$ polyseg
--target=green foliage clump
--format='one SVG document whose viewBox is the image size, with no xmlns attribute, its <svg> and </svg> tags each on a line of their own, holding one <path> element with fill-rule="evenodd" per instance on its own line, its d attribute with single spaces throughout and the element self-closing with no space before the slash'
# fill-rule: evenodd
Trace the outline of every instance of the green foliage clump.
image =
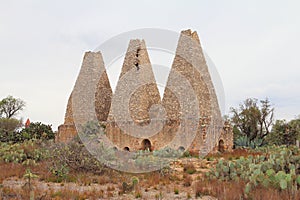
<svg viewBox="0 0 300 200">
<path fill-rule="evenodd" d="M 136 191 L 136 198 L 140 198 L 141 196 L 141 195 L 138 189 L 139 180 L 138 177 L 134 176 L 131 179 L 131 183 L 123 182 L 122 185 L 120 193 L 122 193 L 122 194 L 130 192 L 134 190 Z"/>
<path fill-rule="evenodd" d="M 261 100 L 259 104 L 257 99 L 250 99 L 245 100 L 244 102 L 240 104 L 238 108 L 231 108 L 232 118 L 231 116 L 231 121 L 233 124 L 234 142 L 236 146 L 252 147 L 253 148 L 262 146 L 266 144 L 266 138 L 270 133 L 271 126 L 273 122 L 273 116 L 274 108 L 271 107 L 270 101 L 266 98 L 265 100 Z"/>
<path fill-rule="evenodd" d="M 79 136 L 80 134 L 81 138 L 86 137 L 90 139 L 93 138 L 97 138 L 97 135 L 101 134 L 105 134 L 105 130 L 106 126 L 105 124 L 100 123 L 97 121 L 92 120 L 87 122 L 82 126 L 80 126 Z"/>
<path fill-rule="evenodd" d="M 28 187 L 31 192 L 32 189 L 31 180 L 35 178 L 37 178 L 39 177 L 35 174 L 31 172 L 30 168 L 28 168 L 23 176 L 26 180 L 27 181 L 26 184 L 28 184 Z"/>
<path fill-rule="evenodd" d="M 268 144 L 273 145 L 294 145 L 296 144 L 296 140 L 300 140 L 300 118 L 298 118 L 288 122 L 284 120 L 276 120 L 276 121 L 272 128 L 271 134 L 266 137 L 266 140 Z"/>
<path fill-rule="evenodd" d="M 52 125 L 47 125 L 40 123 L 42 122 L 37 122 L 35 123 L 30 123 L 30 125 L 26 128 L 20 131 L 20 140 L 41 139 L 39 140 L 54 140 L 55 138 L 55 134 L 52 129 L 51 126 Z"/>
<path fill-rule="evenodd" d="M 174 190 L 174 194 L 177 195 L 179 194 L 179 192 L 178 188 L 175 188 Z"/>
<path fill-rule="evenodd" d="M 66 167 L 78 172 L 92 172 L 96 174 L 101 174 L 104 169 L 104 165 L 98 161 L 95 157 L 90 154 L 85 147 L 84 144 L 81 143 L 77 137 L 67 144 L 58 144 L 51 150 L 52 162 L 52 171 L 56 174 L 60 171 L 68 172 L 67 171 L 69 170 L 65 170 Z"/>
<path fill-rule="evenodd" d="M 61 182 L 68 179 L 69 169 L 67 165 L 65 164 L 60 163 L 58 164 L 54 164 L 50 166 L 50 169 L 49 169 L 53 176 L 54 175 L 55 177 L 55 182 Z"/>
<path fill-rule="evenodd" d="M 131 178 L 133 186 L 134 185 L 136 185 L 140 182 L 139 181 L 138 177 L 134 176 Z"/>
<path fill-rule="evenodd" d="M 241 135 L 243 136 L 239 136 L 235 138 L 234 144 L 239 147 L 246 147 L 253 148 L 253 149 L 257 147 L 260 147 L 264 145 L 264 140 L 260 138 L 254 138 L 253 140 L 249 140 L 251 139 L 246 135 Z"/>
<path fill-rule="evenodd" d="M 22 125 L 22 121 L 14 118 L 0 118 L 0 142 L 8 142 L 13 141 L 11 142 L 16 142 L 20 141 L 19 137 L 20 137 L 18 130 Z"/>
<path fill-rule="evenodd" d="M 19 130 L 22 126 L 22 120 L 20 119 L 16 119 L 16 115 L 20 112 L 19 111 L 23 110 L 25 106 L 25 102 L 21 99 L 17 99 L 11 96 L 8 96 L 0 101 L 0 142 L 8 142 L 13 141 L 14 143 L 17 139 L 18 133 L 18 128 Z"/>
<path fill-rule="evenodd" d="M 182 155 L 182 151 L 178 150 L 175 150 L 171 148 L 168 147 L 158 150 L 153 151 L 153 156 L 163 158 L 176 158 L 181 156 Z"/>
<path fill-rule="evenodd" d="M 17 130 L 22 126 L 22 122 L 23 121 L 12 118 L 0 118 L 0 142 L 6 142 L 19 143 L 23 142 L 27 140 L 54 140 L 55 138 L 55 134 L 52 130 L 51 125 L 46 125 L 41 123 L 41 122 L 32 123 L 26 128 L 21 129 L 23 130 Z"/>
<path fill-rule="evenodd" d="M 0 118 L 5 118 L 9 119 L 14 117 L 14 116 L 18 114 L 18 112 L 23 110 L 25 106 L 25 102 L 23 100 L 15 98 L 12 96 L 8 96 L 0 101 Z"/>
<path fill-rule="evenodd" d="M 142 150 L 135 152 L 134 151 L 134 155 L 133 159 L 136 165 L 137 165 L 141 168 L 146 169 L 144 170 L 151 169 L 155 169 L 161 168 L 168 167 L 169 162 L 175 158 L 177 158 L 181 156 L 183 152 L 176 150 L 167 147 L 162 149 L 156 150 L 152 152 L 151 152 L 148 150 Z"/>
<path fill-rule="evenodd" d="M 3 162 L 7 162 L 22 163 L 26 165 L 33 164 L 42 160 L 49 157 L 49 152 L 46 148 L 41 148 L 36 142 L 32 141 L 27 141 L 23 143 L 17 143 L 13 144 L 9 143 L 0 143 L 0 161 Z"/>
<path fill-rule="evenodd" d="M 241 179 L 247 183 L 245 189 L 246 194 L 250 192 L 254 188 L 258 186 L 268 187 L 272 187 L 281 190 L 291 189 L 292 190 L 297 190 L 300 184 L 298 183 L 300 180 L 299 176 L 300 172 L 300 152 L 299 148 L 291 146 L 292 147 L 280 146 L 268 146 L 257 149 L 251 151 L 262 152 L 262 155 L 251 156 L 245 157 L 242 156 L 236 159 L 228 161 L 223 159 L 219 160 L 216 166 L 216 169 L 212 169 L 207 175 L 209 178 L 222 180 L 223 181 L 227 181 L 232 180 L 237 181 Z"/>
</svg>

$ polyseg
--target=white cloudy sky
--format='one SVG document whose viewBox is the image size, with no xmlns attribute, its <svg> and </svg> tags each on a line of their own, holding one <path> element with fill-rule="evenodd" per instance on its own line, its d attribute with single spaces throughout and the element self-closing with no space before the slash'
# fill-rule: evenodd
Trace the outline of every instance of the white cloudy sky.
<svg viewBox="0 0 300 200">
<path fill-rule="evenodd" d="M 94 50 L 97 46 L 113 36 L 128 31 L 141 28 L 156 28 L 167 29 L 178 32 L 184 29 L 190 28 L 197 31 L 200 36 L 203 47 L 215 64 L 223 82 L 226 98 L 226 113 L 232 105 L 237 106 L 240 102 L 249 97 L 262 98 L 269 97 L 276 109 L 276 119 L 282 118 L 291 119 L 300 114 L 300 62 L 299 58 L 300 36 L 300 1 L 296 0 L 211 0 L 207 1 L 199 0 L 180 1 L 172 0 L 154 0 L 102 1 L 98 0 L 90 1 L 64 1 L 54 0 L 48 1 L 28 0 L 18 1 L 12 0 L 8 1 L 0 0 L 0 99 L 10 95 L 23 99 L 27 104 L 26 109 L 19 116 L 52 125 L 55 130 L 63 121 L 67 100 L 78 74 L 84 52 Z M 159 60 L 154 61 L 159 65 Z"/>
</svg>

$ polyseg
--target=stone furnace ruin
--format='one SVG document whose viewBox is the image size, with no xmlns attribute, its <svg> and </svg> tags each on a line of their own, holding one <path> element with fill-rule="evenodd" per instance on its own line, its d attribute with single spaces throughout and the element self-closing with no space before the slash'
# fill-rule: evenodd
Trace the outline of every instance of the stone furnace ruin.
<svg viewBox="0 0 300 200">
<path fill-rule="evenodd" d="M 232 149 L 233 143 L 233 137 L 232 130 L 229 124 L 223 122 L 216 93 L 197 33 L 190 30 L 183 30 L 180 35 L 175 55 L 164 93 L 161 99 L 151 65 L 146 46 L 145 41 L 137 39 L 130 40 L 117 85 L 116 90 L 113 92 L 107 75 L 102 56 L 100 52 L 86 52 L 83 59 L 82 67 L 77 80 L 89 78 L 85 72 L 92 66 L 97 66 L 98 69 L 103 71 L 96 86 L 94 102 L 94 109 L 98 122 L 105 127 L 105 135 L 112 142 L 116 149 L 127 151 L 147 150 L 151 151 L 164 148 L 169 145 L 170 147 L 184 151 L 186 150 L 203 154 L 216 150 L 223 151 Z M 58 127 L 58 141 L 67 142 L 71 140 L 77 133 L 76 125 L 74 121 L 74 113 L 72 99 L 73 90 L 68 101 L 64 123 Z M 197 112 L 192 116 L 190 108 L 196 105 L 197 109 L 191 109 Z M 189 104 L 190 100 L 194 94 L 196 100 Z M 194 135 L 188 134 L 192 131 L 196 131 Z M 151 134 L 152 129 L 156 134 Z M 144 128 L 151 124 L 150 128 Z"/>
</svg>

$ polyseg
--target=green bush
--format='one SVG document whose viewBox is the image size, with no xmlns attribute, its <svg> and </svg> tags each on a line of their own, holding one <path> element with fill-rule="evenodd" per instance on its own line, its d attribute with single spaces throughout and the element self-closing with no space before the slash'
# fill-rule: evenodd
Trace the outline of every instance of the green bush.
<svg viewBox="0 0 300 200">
<path fill-rule="evenodd" d="M 23 140 L 37 139 L 44 140 L 48 140 L 55 139 L 55 134 L 52 129 L 51 126 L 52 125 L 47 125 L 43 124 L 40 122 L 34 122 L 36 123 L 31 123 L 28 127 L 21 130 L 19 134 L 20 134 L 20 140 L 25 141 Z"/>
<path fill-rule="evenodd" d="M 69 169 L 67 165 L 62 163 L 58 163 L 60 164 L 54 164 L 50 166 L 50 169 L 49 169 L 52 174 L 56 177 L 55 182 L 61 182 L 65 180 L 67 180 L 69 172 Z"/>
<path fill-rule="evenodd" d="M 174 194 L 177 195 L 179 194 L 179 192 L 178 188 L 175 188 L 174 190 Z"/>
<path fill-rule="evenodd" d="M 40 123 L 42 122 L 31 123 L 28 128 L 24 128 L 21 130 L 17 130 L 22 126 L 22 122 L 19 120 L 11 118 L 9 119 L 4 118 L 0 118 L 0 142 L 9 142 L 18 143 L 23 142 L 27 140 L 44 140 L 42 141 L 48 140 L 55 139 L 55 134 L 52 130 L 51 125 L 47 125 Z"/>
<path fill-rule="evenodd" d="M 49 153 L 46 149 L 39 146 L 36 142 L 32 141 L 27 141 L 23 143 L 17 143 L 13 144 L 9 143 L 0 143 L 0 161 L 5 162 L 9 162 L 22 163 L 26 165 L 33 164 L 49 157 Z"/>
<path fill-rule="evenodd" d="M 95 174 L 101 174 L 104 168 L 104 165 L 98 161 L 95 157 L 90 154 L 85 147 L 84 144 L 80 143 L 78 138 L 74 138 L 70 143 L 66 144 L 62 143 L 58 144 L 51 150 L 52 164 L 52 168 L 57 169 L 59 169 L 64 165 L 73 170 L 79 172 L 92 172 Z"/>
<path fill-rule="evenodd" d="M 16 130 L 22 126 L 22 121 L 17 119 L 11 118 L 0 118 L 0 142 L 10 142 L 10 141 L 14 142 L 18 142 L 20 136 L 18 131 Z"/>
<path fill-rule="evenodd" d="M 282 190 L 290 189 L 297 190 L 298 179 L 300 171 L 300 152 L 298 148 L 293 147 L 279 146 L 281 147 L 273 146 L 266 146 L 258 149 L 252 150 L 254 151 L 263 153 L 262 155 L 250 156 L 246 157 L 242 157 L 229 161 L 222 159 L 219 160 L 216 166 L 216 169 L 212 169 L 207 175 L 211 178 L 226 181 L 232 180 L 237 181 L 241 179 L 247 183 L 246 185 L 245 192 L 248 193 L 255 187 L 259 186 L 268 187 L 273 187 Z"/>
</svg>

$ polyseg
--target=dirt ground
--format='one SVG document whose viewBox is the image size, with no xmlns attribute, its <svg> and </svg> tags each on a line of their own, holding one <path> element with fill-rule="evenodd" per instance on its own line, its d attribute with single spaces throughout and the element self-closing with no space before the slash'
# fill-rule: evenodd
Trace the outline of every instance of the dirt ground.
<svg viewBox="0 0 300 200">
<path fill-rule="evenodd" d="M 122 192 L 122 182 L 116 182 L 102 184 L 100 183 L 88 183 L 66 182 L 56 183 L 37 180 L 32 180 L 31 184 L 32 186 L 31 195 L 34 195 L 34 199 L 64 199 L 68 198 L 73 199 L 72 194 L 78 194 L 76 198 L 83 199 L 125 199 L 123 200 L 131 199 L 197 199 L 195 193 L 196 182 L 201 180 L 204 175 L 212 166 L 213 162 L 196 158 L 182 158 L 170 164 L 171 171 L 168 177 L 150 175 L 146 176 L 142 175 L 137 175 L 139 182 L 130 192 Z M 23 178 L 15 177 L 10 177 L 2 181 L 0 195 L 4 199 L 21 199 L 25 196 L 22 196 L 28 185 L 27 181 Z M 195 172 L 184 172 L 186 166 L 192 166 L 195 168 Z M 212 200 L 217 198 L 209 196 L 201 195 L 198 199 Z M 67 196 L 65 193 L 71 194 Z"/>
</svg>

